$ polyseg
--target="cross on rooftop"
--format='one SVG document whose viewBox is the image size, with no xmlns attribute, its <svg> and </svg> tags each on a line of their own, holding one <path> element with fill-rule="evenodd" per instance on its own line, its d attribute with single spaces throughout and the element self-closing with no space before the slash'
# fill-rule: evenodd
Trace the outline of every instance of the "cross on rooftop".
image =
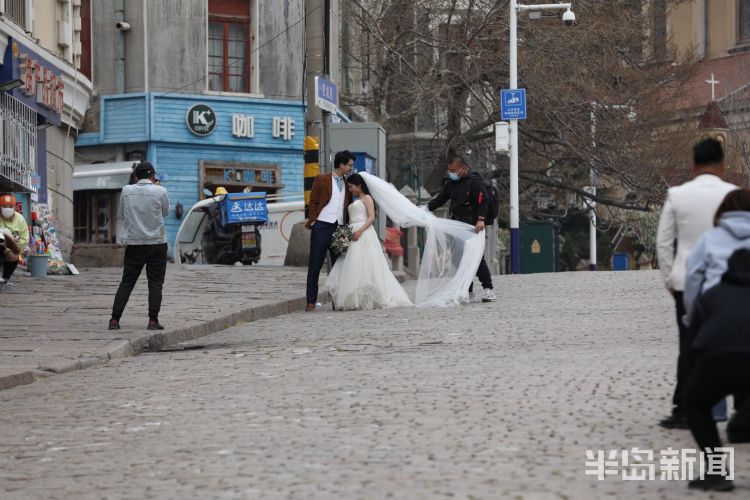
<svg viewBox="0 0 750 500">
<path fill-rule="evenodd" d="M 715 89 L 716 85 L 720 83 L 720 81 L 716 80 L 714 74 L 715 73 L 711 73 L 711 78 L 710 80 L 706 80 L 706 84 L 707 83 L 711 85 L 711 100 L 714 101 L 715 99 Z"/>
</svg>

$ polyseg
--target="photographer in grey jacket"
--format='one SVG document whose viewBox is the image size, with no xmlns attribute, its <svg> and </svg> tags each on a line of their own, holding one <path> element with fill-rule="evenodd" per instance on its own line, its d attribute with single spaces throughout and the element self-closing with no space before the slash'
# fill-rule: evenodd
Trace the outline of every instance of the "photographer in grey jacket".
<svg viewBox="0 0 750 500">
<path fill-rule="evenodd" d="M 750 249 L 750 190 L 745 188 L 732 191 L 728 193 L 718 208 L 714 220 L 714 229 L 704 233 L 688 256 L 686 262 L 687 268 L 683 298 L 686 314 L 683 320 L 685 325 L 689 326 L 693 307 L 699 296 L 720 283 L 721 278 L 726 271 L 729 257 L 739 248 Z"/>
<path fill-rule="evenodd" d="M 155 184 L 156 174 L 154 167 L 148 162 L 142 162 L 135 167 L 136 184 L 123 187 L 120 202 L 120 211 L 124 220 L 124 236 L 122 241 L 126 246 L 122 279 L 115 297 L 109 326 L 109 330 L 120 330 L 119 322 L 133 289 L 145 264 L 148 283 L 148 330 L 164 330 L 158 320 L 162 297 L 162 287 L 164 282 L 167 264 L 167 252 L 168 248 L 164 218 L 168 213 L 169 203 L 166 189 Z"/>
</svg>

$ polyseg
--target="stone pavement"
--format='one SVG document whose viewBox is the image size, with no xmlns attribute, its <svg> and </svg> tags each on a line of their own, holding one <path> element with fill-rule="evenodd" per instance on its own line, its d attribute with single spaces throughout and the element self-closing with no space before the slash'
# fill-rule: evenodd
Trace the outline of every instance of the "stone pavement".
<svg viewBox="0 0 750 500">
<path fill-rule="evenodd" d="M 445 309 L 402 309 L 386 311 L 297 313 L 247 324 L 168 348 L 169 352 L 148 353 L 0 392 L 0 497 L 4 499 L 106 498 L 337 499 L 341 498 L 584 499 L 710 498 L 705 494 L 687 491 L 685 481 L 624 481 L 616 475 L 601 481 L 585 473 L 585 450 L 693 448 L 688 431 L 667 431 L 654 425 L 669 410 L 677 344 L 672 305 L 655 272 L 606 273 L 599 272 L 497 277 L 498 302 Z M 750 444 L 736 446 L 737 491 L 712 498 L 750 498 Z"/>
<path fill-rule="evenodd" d="M 28 278 L 28 273 L 18 272 L 14 275 L 15 286 L 0 288 L 0 390 L 27 383 L 53 374 L 93 366 L 117 357 L 127 356 L 173 343 L 218 331 L 240 323 L 304 309 L 306 269 L 254 266 L 183 266 L 169 265 L 165 284 L 160 321 L 167 329 L 158 333 L 147 331 L 147 288 L 144 270 L 121 320 L 122 331 L 107 331 L 113 299 L 121 276 L 121 268 L 82 269 L 78 276 L 49 276 L 43 280 Z M 322 293 L 320 299 L 325 302 L 328 294 Z"/>
</svg>

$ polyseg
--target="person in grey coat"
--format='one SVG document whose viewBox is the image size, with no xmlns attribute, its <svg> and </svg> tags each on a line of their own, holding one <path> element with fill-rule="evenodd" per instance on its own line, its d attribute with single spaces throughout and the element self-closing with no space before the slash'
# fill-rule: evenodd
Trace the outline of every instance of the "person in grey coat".
<svg viewBox="0 0 750 500">
<path fill-rule="evenodd" d="M 168 244 L 164 218 L 169 212 L 169 201 L 166 189 L 155 184 L 156 172 L 152 164 L 144 161 L 137 165 L 134 172 L 138 182 L 123 188 L 120 200 L 120 209 L 124 219 L 124 235 L 120 243 L 126 244 L 122 279 L 115 296 L 108 330 L 119 330 L 121 317 L 144 266 L 146 270 L 148 285 L 148 330 L 164 330 L 158 319 L 162 300 L 162 291 L 167 265 Z"/>
<path fill-rule="evenodd" d="M 727 194 L 717 210 L 714 220 L 715 227 L 703 235 L 688 256 L 683 299 L 686 313 L 683 322 L 688 327 L 694 306 L 699 296 L 720 283 L 722 275 L 726 272 L 728 259 L 737 249 L 750 249 L 750 190 L 745 188 L 732 191 Z"/>
</svg>

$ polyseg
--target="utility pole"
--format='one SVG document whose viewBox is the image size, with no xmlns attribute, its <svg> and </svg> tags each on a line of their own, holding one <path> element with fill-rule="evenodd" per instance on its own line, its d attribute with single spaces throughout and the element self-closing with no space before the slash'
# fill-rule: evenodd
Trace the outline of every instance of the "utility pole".
<svg viewBox="0 0 750 500">
<path fill-rule="evenodd" d="M 521 272 L 520 246 L 519 183 L 519 169 L 518 120 L 511 118 L 509 126 L 510 150 L 510 204 L 511 274 L 517 274 Z M 509 87 L 512 91 L 517 89 L 518 71 L 517 52 L 518 39 L 517 32 L 518 14 L 522 12 L 533 12 L 545 10 L 556 10 L 567 9 L 561 18 L 566 26 L 573 26 L 575 22 L 575 17 L 571 10 L 572 3 L 522 5 L 518 4 L 518 0 L 509 0 L 509 7 L 510 11 L 509 24 L 510 31 L 509 36 Z"/>
<path fill-rule="evenodd" d="M 328 140 L 328 125 L 330 121 L 330 113 L 316 106 L 316 94 L 315 77 L 322 76 L 329 78 L 332 73 L 337 74 L 337 59 L 331 58 L 338 43 L 338 37 L 331 34 L 338 34 L 338 24 L 337 8 L 332 8 L 332 0 L 307 0 L 305 4 L 306 26 L 306 97 L 307 109 L 305 119 L 305 136 L 314 136 L 320 138 L 320 164 L 323 171 L 330 170 L 329 159 L 330 150 Z"/>
<path fill-rule="evenodd" d="M 510 148 L 510 208 L 510 240 L 511 274 L 520 274 L 520 252 L 519 179 L 518 164 L 519 160 L 518 141 L 518 120 L 510 120 L 509 128 Z M 509 8 L 510 12 L 509 57 L 509 86 L 511 90 L 517 89 L 517 4 L 516 0 L 510 0 Z"/>
<path fill-rule="evenodd" d="M 307 0 L 305 4 L 306 52 L 305 71 L 306 91 L 305 100 L 307 105 L 305 119 L 305 135 L 321 139 L 323 119 L 322 110 L 315 105 L 315 77 L 325 72 L 326 61 L 325 8 L 326 0 Z M 319 162 L 325 165 L 324 153 Z"/>
<path fill-rule="evenodd" d="M 590 271 L 597 271 L 597 242 L 596 221 L 597 217 L 596 210 L 596 202 L 592 199 L 589 203 L 589 235 Z M 591 118 L 591 134 L 592 152 L 590 164 L 590 184 L 589 191 L 593 198 L 597 193 L 598 176 L 595 166 L 594 152 L 596 151 L 596 111 L 597 103 L 592 101 Z"/>
</svg>

